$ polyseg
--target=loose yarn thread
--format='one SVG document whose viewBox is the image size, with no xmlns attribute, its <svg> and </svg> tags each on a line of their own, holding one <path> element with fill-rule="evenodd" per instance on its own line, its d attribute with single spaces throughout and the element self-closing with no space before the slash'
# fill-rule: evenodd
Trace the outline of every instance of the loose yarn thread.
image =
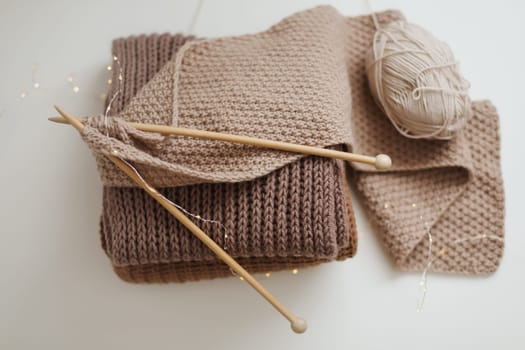
<svg viewBox="0 0 525 350">
<path fill-rule="evenodd" d="M 403 136 L 414 139 L 437 139 L 446 140 L 452 138 L 455 132 L 463 127 L 471 115 L 471 101 L 468 95 L 469 83 L 463 77 L 458 68 L 458 64 L 449 46 L 436 38 L 429 32 L 417 25 L 401 21 L 393 22 L 381 29 L 375 14 L 371 15 L 376 28 L 371 49 L 366 60 L 366 67 L 369 84 L 374 99 L 396 128 Z"/>
</svg>

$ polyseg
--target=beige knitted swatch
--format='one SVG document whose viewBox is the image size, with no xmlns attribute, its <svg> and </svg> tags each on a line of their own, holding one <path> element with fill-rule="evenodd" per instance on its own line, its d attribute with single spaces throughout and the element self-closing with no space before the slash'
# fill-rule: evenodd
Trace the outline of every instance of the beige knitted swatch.
<svg viewBox="0 0 525 350">
<path fill-rule="evenodd" d="M 374 102 L 367 86 L 364 65 L 365 55 L 371 44 L 375 28 L 370 16 L 346 18 L 330 7 L 323 6 L 292 15 L 263 33 L 187 43 L 167 65 L 145 86 L 119 116 L 125 120 L 175 125 L 327 147 L 347 143 L 355 152 L 372 155 L 385 152 L 392 157 L 394 165 L 390 172 L 378 173 L 365 165 L 355 164 L 357 184 L 367 207 L 378 222 L 387 246 L 398 265 L 404 269 L 422 269 L 428 261 L 425 223 L 430 224 L 436 252 L 445 247 L 445 254 L 433 263 L 434 270 L 467 273 L 486 273 L 495 271 L 503 252 L 503 190 L 500 169 L 497 113 L 489 102 L 474 102 L 474 116 L 466 129 L 449 142 L 406 139 L 398 134 Z M 206 182 L 234 182 L 256 179 L 298 159 L 300 155 L 212 141 L 154 136 L 131 130 L 118 121 L 109 132 L 120 137 L 107 142 L 102 118 L 92 118 L 83 138 L 98 155 L 97 159 L 104 183 L 113 186 L 129 186 L 131 182 L 101 155 L 116 149 L 126 158 L 133 162 L 154 186 L 174 186 Z M 397 11 L 377 14 L 380 25 L 403 18 Z M 480 235 L 488 238 L 457 243 L 453 241 Z"/>
</svg>

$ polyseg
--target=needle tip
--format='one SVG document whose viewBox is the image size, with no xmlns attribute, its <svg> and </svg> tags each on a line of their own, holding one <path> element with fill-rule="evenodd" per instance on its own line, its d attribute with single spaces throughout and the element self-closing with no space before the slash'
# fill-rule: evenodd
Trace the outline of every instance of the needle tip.
<svg viewBox="0 0 525 350">
<path fill-rule="evenodd" d="M 59 107 L 55 105 L 54 106 L 54 107 L 59 114 L 70 124 L 75 127 L 78 131 L 81 131 L 84 127 L 84 125 L 77 119 L 74 116 L 70 115 L 64 111 Z"/>
<path fill-rule="evenodd" d="M 376 169 L 381 170 L 385 170 L 390 168 L 392 164 L 391 158 L 388 155 L 384 154 L 380 154 L 376 156 L 375 165 Z"/>
<path fill-rule="evenodd" d="M 307 329 L 307 321 L 302 318 L 298 317 L 291 323 L 291 327 L 294 332 L 300 334 L 300 333 L 304 333 Z"/>
</svg>

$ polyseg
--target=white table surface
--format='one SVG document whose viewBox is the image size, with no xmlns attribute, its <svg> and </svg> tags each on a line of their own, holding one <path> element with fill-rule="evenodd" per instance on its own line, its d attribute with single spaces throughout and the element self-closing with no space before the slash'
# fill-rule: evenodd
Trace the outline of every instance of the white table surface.
<svg viewBox="0 0 525 350">
<path fill-rule="evenodd" d="M 50 124 L 46 118 L 54 114 L 53 103 L 80 115 L 99 114 L 103 105 L 98 95 L 105 90 L 112 38 L 150 32 L 186 31 L 197 1 L 26 1 L 0 0 L 0 339 L 1 349 L 268 349 L 496 349 L 525 349 L 525 234 L 523 226 L 525 129 L 523 86 L 525 79 L 524 3 L 516 1 L 461 2 L 457 1 L 374 1 L 374 9 L 400 8 L 411 21 L 421 24 L 451 45 L 467 78 L 471 81 L 473 98 L 491 98 L 501 114 L 502 157 L 506 196 L 506 248 L 500 270 L 486 278 L 430 274 L 428 296 L 423 312 L 415 312 L 420 275 L 397 272 L 382 247 L 377 235 L 354 194 L 360 244 L 357 257 L 342 263 L 332 263 L 298 273 L 276 273 L 262 282 L 292 310 L 308 319 L 310 329 L 303 335 L 292 334 L 286 321 L 247 286 L 232 278 L 194 283 L 162 285 L 131 285 L 118 280 L 99 244 L 98 223 L 101 206 L 101 185 L 91 153 L 73 130 Z M 246 1 L 236 0 L 220 1 L 206 0 L 193 33 L 210 37 L 241 34 L 263 30 L 289 14 L 314 6 L 318 1 Z M 366 1 L 330 1 L 346 16 L 367 12 Z M 80 91 L 74 94 L 66 76 L 73 72 Z M 34 75 L 41 88 L 32 88 L 32 64 L 39 66 Z M 27 91 L 27 98 L 20 98 L 21 91 Z"/>
</svg>

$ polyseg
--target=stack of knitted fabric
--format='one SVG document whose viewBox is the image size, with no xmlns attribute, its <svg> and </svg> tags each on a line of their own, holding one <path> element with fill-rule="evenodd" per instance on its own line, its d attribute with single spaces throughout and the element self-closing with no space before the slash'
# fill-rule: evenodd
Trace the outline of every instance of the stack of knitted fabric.
<svg viewBox="0 0 525 350">
<path fill-rule="evenodd" d="M 139 189 L 104 156 L 115 151 L 134 165 L 146 180 L 173 201 L 195 215 L 221 222 L 195 221 L 218 243 L 250 271 L 257 272 L 295 268 L 353 256 L 356 248 L 355 224 L 345 177 L 345 165 L 338 161 L 227 143 L 144 133 L 127 126 L 123 121 L 145 122 L 238 134 L 323 147 L 347 147 L 355 152 L 371 155 L 386 153 L 394 159 L 391 171 L 379 172 L 363 165 L 353 164 L 355 181 L 364 201 L 397 265 L 406 270 L 422 270 L 433 260 L 433 270 L 466 273 L 490 273 L 498 267 L 503 251 L 503 192 L 499 155 L 498 115 L 489 101 L 473 102 L 473 116 L 466 127 L 450 141 L 408 140 L 397 132 L 373 101 L 366 82 L 365 60 L 375 29 L 371 16 L 345 18 L 331 7 L 323 6 L 292 15 L 266 31 L 258 34 L 201 41 L 181 36 L 143 36 L 116 40 L 112 50 L 122 64 L 122 88 L 111 111 L 114 117 L 109 124 L 101 117 L 89 119 L 82 136 L 95 153 L 104 185 L 104 210 L 101 221 L 102 243 L 119 276 L 128 281 L 181 281 L 230 275 L 229 269 L 148 196 Z M 379 25 L 403 19 L 399 12 L 390 11 L 377 14 Z M 433 251 L 428 255 L 430 230 L 434 240 Z M 114 82 L 118 81 L 120 69 L 114 69 Z M 110 96 L 116 92 L 118 85 L 113 85 Z"/>
<path fill-rule="evenodd" d="M 220 223 L 194 220 L 209 235 L 250 272 L 264 272 L 305 267 L 333 260 L 340 260 L 353 256 L 357 247 L 354 217 L 347 186 L 344 164 L 340 161 L 316 157 L 305 157 L 252 181 L 205 184 L 160 188 L 160 192 L 189 212 Z M 103 193 L 103 211 L 101 221 L 102 246 L 110 258 L 116 273 L 124 280 L 134 282 L 179 282 L 232 275 L 230 269 L 142 189 L 124 186 L 128 184 L 117 169 L 112 175 L 123 183 L 107 181 Z M 115 65 L 113 81 L 118 82 L 122 73 L 122 86 L 117 83 L 111 86 L 109 97 L 120 91 L 111 107 L 111 115 L 120 115 L 141 90 L 174 56 L 184 43 L 194 38 L 178 35 L 172 36 L 168 34 L 133 37 L 115 40 L 113 44 L 113 54 L 121 62 L 122 72 Z M 162 87 L 148 105 L 154 105 L 165 91 Z M 141 114 L 141 121 L 151 121 L 151 114 Z M 169 180 L 159 175 L 161 185 Z M 228 144 L 223 144 L 224 151 L 228 153 Z M 256 163 L 253 168 L 246 171 L 258 171 Z M 200 157 L 198 148 L 193 157 Z M 205 124 L 200 128 L 213 129 Z M 108 165 L 100 158 L 103 167 Z"/>
</svg>

